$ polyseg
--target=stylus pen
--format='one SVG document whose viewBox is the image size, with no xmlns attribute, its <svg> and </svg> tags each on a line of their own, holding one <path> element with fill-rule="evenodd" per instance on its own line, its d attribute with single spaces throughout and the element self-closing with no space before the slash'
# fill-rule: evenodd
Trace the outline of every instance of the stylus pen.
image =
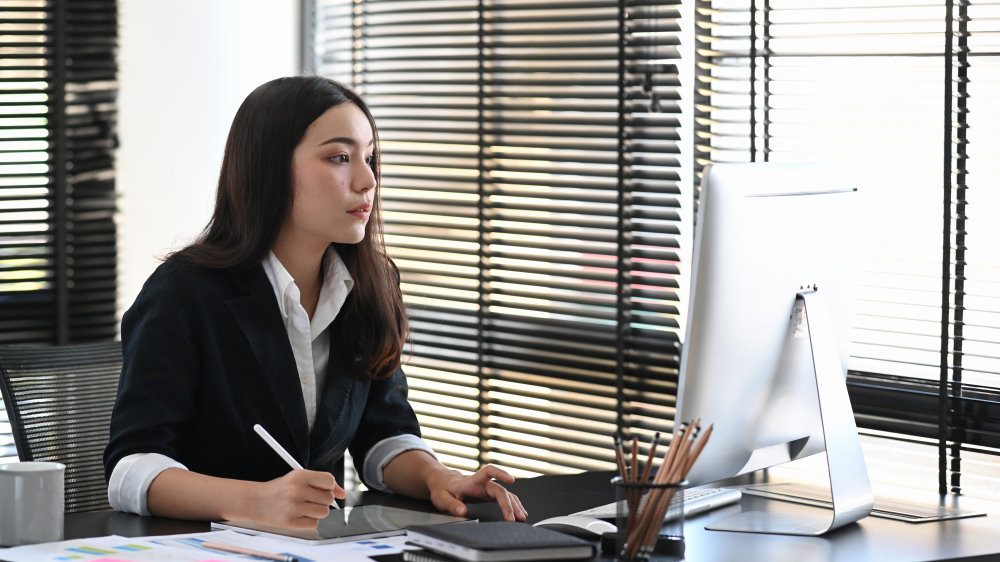
<svg viewBox="0 0 1000 562">
<path fill-rule="evenodd" d="M 259 424 L 255 424 L 252 429 L 293 469 L 303 469 L 300 463 L 293 457 Z M 341 509 L 335 500 L 330 507 L 337 509 Z"/>
<path fill-rule="evenodd" d="M 241 554 L 258 558 L 280 562 L 298 562 L 298 558 L 291 555 L 277 554 L 241 547 L 224 544 L 208 542 L 201 542 L 201 546 L 205 548 L 233 553 Z"/>
</svg>

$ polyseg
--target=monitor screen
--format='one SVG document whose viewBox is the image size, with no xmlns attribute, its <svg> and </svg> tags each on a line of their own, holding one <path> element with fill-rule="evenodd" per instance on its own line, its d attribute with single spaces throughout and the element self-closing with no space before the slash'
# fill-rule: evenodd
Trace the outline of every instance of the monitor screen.
<svg viewBox="0 0 1000 562">
<path fill-rule="evenodd" d="M 812 290 L 828 310 L 825 318 L 808 318 L 826 324 L 834 343 L 842 377 L 845 373 L 850 326 L 852 250 L 849 241 L 857 189 L 839 170 L 814 164 L 747 163 L 709 165 L 704 172 L 695 229 L 688 320 L 681 356 L 676 422 L 700 420 L 702 427 L 712 423 L 714 433 L 686 478 L 693 485 L 715 481 L 825 451 L 811 348 L 801 325 L 801 310 L 796 310 L 797 293 Z"/>
</svg>

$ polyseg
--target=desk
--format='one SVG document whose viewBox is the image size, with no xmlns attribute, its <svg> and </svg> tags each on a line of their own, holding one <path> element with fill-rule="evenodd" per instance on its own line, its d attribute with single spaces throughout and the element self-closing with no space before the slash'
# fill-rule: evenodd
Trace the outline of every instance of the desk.
<svg viewBox="0 0 1000 562">
<path fill-rule="evenodd" d="M 719 562 L 735 560 L 793 562 L 857 562 L 862 561 L 895 562 L 949 559 L 981 562 L 1000 559 L 1000 505 L 995 509 L 986 508 L 987 516 L 941 522 L 914 524 L 871 517 L 819 537 L 803 537 L 710 531 L 703 527 L 722 516 L 738 512 L 742 507 L 735 505 L 690 518 L 685 524 L 686 560 L 693 562 Z M 584 509 L 614 501 L 614 493 L 609 483 L 612 472 L 589 472 L 573 475 L 558 475 L 518 480 L 508 488 L 518 494 L 529 513 L 529 522 Z M 113 512 L 66 514 L 66 539 L 115 534 L 126 536 L 143 536 L 208 531 L 209 523 L 143 517 Z M 408 508 L 427 509 L 428 503 L 376 492 L 349 493 L 348 505 L 377 504 Z M 485 520 L 500 520 L 500 512 L 495 504 L 471 504 L 469 516 Z M 744 502 L 761 500 L 746 497 Z"/>
</svg>

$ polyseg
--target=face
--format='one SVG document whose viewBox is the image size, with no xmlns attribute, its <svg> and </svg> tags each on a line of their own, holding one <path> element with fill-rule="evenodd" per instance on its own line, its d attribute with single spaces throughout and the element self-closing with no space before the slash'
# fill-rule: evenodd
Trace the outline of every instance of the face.
<svg viewBox="0 0 1000 562">
<path fill-rule="evenodd" d="M 292 152 L 293 199 L 290 212 L 282 227 L 283 235 L 300 244 L 309 245 L 323 250 L 332 242 L 348 244 L 358 243 L 363 239 L 376 192 L 376 179 L 370 165 L 374 149 L 374 139 L 372 126 L 362 110 L 353 103 L 342 103 L 327 110 L 308 127 L 301 141 Z"/>
</svg>

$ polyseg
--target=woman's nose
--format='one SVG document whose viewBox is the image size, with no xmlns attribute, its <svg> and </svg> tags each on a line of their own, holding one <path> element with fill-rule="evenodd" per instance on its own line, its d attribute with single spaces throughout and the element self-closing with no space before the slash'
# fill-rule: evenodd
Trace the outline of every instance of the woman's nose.
<svg viewBox="0 0 1000 562">
<path fill-rule="evenodd" d="M 378 185 L 375 177 L 375 173 L 368 162 L 364 162 L 361 164 L 361 168 L 355 175 L 354 181 L 356 190 L 363 192 L 373 189 Z"/>
</svg>

